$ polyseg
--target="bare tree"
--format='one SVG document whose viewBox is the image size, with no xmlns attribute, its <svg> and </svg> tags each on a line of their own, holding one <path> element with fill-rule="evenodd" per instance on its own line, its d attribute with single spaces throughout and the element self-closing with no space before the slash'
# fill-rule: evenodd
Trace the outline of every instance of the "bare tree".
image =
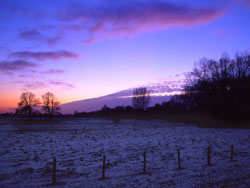
<svg viewBox="0 0 250 188">
<path fill-rule="evenodd" d="M 30 118 L 34 109 L 34 107 L 35 107 L 40 104 L 40 102 L 38 98 L 36 98 L 35 94 L 34 94 L 30 92 L 25 92 L 21 94 L 20 98 L 20 102 L 18 103 L 18 107 L 20 107 L 16 110 L 17 112 L 18 113 L 28 115 L 29 117 Z"/>
<path fill-rule="evenodd" d="M 59 108 L 58 106 L 60 103 L 56 97 L 55 97 L 53 93 L 48 92 L 43 95 L 42 94 L 43 104 L 42 108 L 44 112 L 48 114 L 51 119 L 53 115 L 60 110 L 60 106 Z"/>
<path fill-rule="evenodd" d="M 145 110 L 149 104 L 150 102 L 150 93 L 147 89 L 146 87 L 139 87 L 141 88 L 136 88 L 133 92 L 133 96 L 132 103 L 134 108 L 137 109 L 141 109 Z"/>
</svg>

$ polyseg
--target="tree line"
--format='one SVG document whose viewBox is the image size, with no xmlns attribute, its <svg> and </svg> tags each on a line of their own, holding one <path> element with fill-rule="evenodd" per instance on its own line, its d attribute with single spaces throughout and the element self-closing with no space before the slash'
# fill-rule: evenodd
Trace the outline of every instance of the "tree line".
<svg viewBox="0 0 250 188">
<path fill-rule="evenodd" d="M 147 116 L 159 115 L 163 116 L 169 113 L 188 113 L 199 112 L 211 114 L 224 119 L 235 119 L 237 120 L 246 118 L 249 119 L 250 115 L 250 54 L 247 52 L 235 53 L 234 58 L 230 58 L 228 54 L 224 53 L 219 60 L 204 58 L 197 63 L 195 65 L 193 69 L 186 77 L 186 84 L 181 95 L 176 95 L 171 97 L 170 101 L 163 102 L 162 104 L 156 104 L 152 107 L 148 107 L 150 102 L 150 92 L 144 87 L 134 89 L 132 100 L 132 106 L 118 106 L 114 108 L 109 108 L 105 105 L 101 110 L 90 113 L 103 116 L 122 115 L 120 114 L 130 115 L 143 114 Z"/>
<path fill-rule="evenodd" d="M 60 107 L 59 108 L 60 103 L 53 93 L 49 92 L 48 92 L 43 95 L 42 96 L 42 102 L 40 102 L 39 98 L 35 97 L 37 96 L 31 92 L 23 92 L 20 97 L 20 102 L 18 103 L 18 107 L 16 110 L 16 114 L 18 115 L 22 115 L 27 116 L 30 118 L 32 116 L 40 113 L 37 107 L 40 106 L 45 115 L 49 116 L 51 118 L 55 115 L 59 113 Z"/>
<path fill-rule="evenodd" d="M 187 84 L 182 95 L 172 97 L 170 102 L 177 110 L 190 112 L 191 111 L 203 111 L 215 114 L 224 117 L 245 117 L 249 116 L 250 110 L 250 54 L 247 52 L 240 53 L 236 53 L 234 58 L 231 59 L 225 52 L 218 61 L 212 59 L 204 58 L 199 61 L 194 68 L 187 77 Z"/>
<path fill-rule="evenodd" d="M 159 115 L 163 116 L 170 113 L 178 113 L 201 112 L 214 114 L 220 117 L 240 119 L 241 118 L 249 118 L 250 112 L 250 54 L 247 52 L 235 53 L 234 58 L 230 58 L 225 52 L 219 60 L 204 58 L 197 63 L 195 65 L 193 69 L 186 77 L 186 85 L 181 95 L 175 95 L 168 101 L 149 107 L 150 101 L 150 91 L 145 87 L 141 87 L 134 89 L 132 97 L 132 106 L 118 106 L 114 108 L 110 108 L 105 104 L 102 109 L 94 112 L 87 112 L 77 113 L 67 116 L 84 117 L 111 117 L 135 116 L 139 115 L 150 116 Z M 33 93 L 29 92 L 21 93 L 20 101 L 16 110 L 16 114 L 25 115 L 29 117 L 37 113 L 36 108 L 40 104 L 45 115 L 52 117 L 56 114 L 59 114 L 59 105 L 60 103 L 52 93 L 48 92 L 42 96 L 42 104 L 39 100 Z"/>
</svg>

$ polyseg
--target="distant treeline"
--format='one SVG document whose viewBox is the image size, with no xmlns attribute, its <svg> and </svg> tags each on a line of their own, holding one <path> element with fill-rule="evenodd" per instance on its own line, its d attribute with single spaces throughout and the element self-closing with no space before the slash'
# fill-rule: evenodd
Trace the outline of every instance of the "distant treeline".
<svg viewBox="0 0 250 188">
<path fill-rule="evenodd" d="M 99 111 L 88 113 L 103 116 L 113 116 L 121 114 L 126 115 L 139 115 L 143 114 L 147 116 L 158 114 L 179 113 L 190 113 L 201 112 L 211 114 L 224 119 L 233 120 L 248 118 L 250 117 L 250 55 L 248 52 L 236 53 L 235 58 L 231 59 L 225 52 L 218 61 L 211 59 L 204 58 L 199 61 L 191 72 L 186 77 L 187 83 L 182 95 L 174 95 L 169 102 L 164 102 L 145 109 L 141 108 L 133 108 L 128 106 L 126 107 L 119 106 L 112 109 L 105 106 Z M 76 113 L 77 116 L 81 114 Z"/>
<path fill-rule="evenodd" d="M 211 59 L 203 58 L 195 67 L 192 72 L 190 72 L 187 78 L 188 84 L 185 88 L 183 95 L 176 96 L 172 98 L 170 103 L 179 111 L 202 111 L 212 113 L 219 116 L 227 118 L 242 118 L 250 116 L 250 55 L 247 51 L 243 53 L 236 53 L 234 58 L 231 60 L 227 54 L 223 54 L 221 58 L 217 61 Z"/>
<path fill-rule="evenodd" d="M 160 118 L 162 119 L 169 114 L 200 114 L 198 113 L 210 114 L 223 119 L 232 120 L 237 120 L 250 119 L 250 55 L 247 51 L 242 53 L 236 53 L 235 58 L 231 59 L 227 54 L 223 54 L 221 58 L 217 61 L 212 59 L 203 58 L 197 63 L 191 72 L 187 75 L 185 88 L 182 94 L 173 96 L 170 101 L 160 104 L 156 104 L 152 107 L 147 107 L 150 101 L 150 92 L 145 88 L 137 88 L 134 92 L 132 102 L 133 106 L 118 106 L 114 108 L 109 108 L 108 106 L 104 105 L 102 109 L 94 112 L 76 112 L 72 115 L 54 114 L 54 117 L 77 117 L 96 118 L 96 117 L 117 119 L 124 118 Z M 34 113 L 32 117 L 47 117 L 49 114 Z M 14 116 L 14 114 L 3 114 L 0 116 Z"/>
</svg>

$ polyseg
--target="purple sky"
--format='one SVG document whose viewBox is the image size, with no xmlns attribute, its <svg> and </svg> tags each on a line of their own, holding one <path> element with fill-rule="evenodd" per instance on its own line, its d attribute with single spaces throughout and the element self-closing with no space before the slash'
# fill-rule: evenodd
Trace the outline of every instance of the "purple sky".
<svg viewBox="0 0 250 188">
<path fill-rule="evenodd" d="M 53 92 L 63 103 L 78 100 L 101 96 L 129 88 L 143 85 L 165 83 L 169 80 L 178 80 L 183 78 L 185 73 L 191 70 L 194 63 L 205 56 L 211 58 L 218 59 L 223 52 L 228 52 L 231 57 L 238 51 L 250 50 L 250 0 L 202 0 L 198 1 L 192 0 L 187 1 L 181 0 L 177 3 L 173 0 L 86 0 L 82 1 L 56 0 L 38 0 L 34 1 L 26 0 L 0 0 L 0 20 L 1 24 L 0 41 L 0 113 L 12 107 L 16 107 L 21 91 L 31 91 L 40 96 L 47 91 Z"/>
</svg>

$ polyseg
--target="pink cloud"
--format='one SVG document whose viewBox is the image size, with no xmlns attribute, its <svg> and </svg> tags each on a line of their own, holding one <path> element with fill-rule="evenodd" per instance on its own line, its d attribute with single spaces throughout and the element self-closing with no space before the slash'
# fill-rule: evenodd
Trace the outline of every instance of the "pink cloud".
<svg viewBox="0 0 250 188">
<path fill-rule="evenodd" d="M 78 55 L 72 52 L 67 51 L 63 50 L 59 51 L 49 52 L 36 52 L 28 51 L 14 52 L 9 55 L 9 57 L 22 58 L 26 59 L 30 59 L 43 60 L 51 59 L 54 60 L 59 60 L 63 58 L 77 58 L 78 56 Z"/>
<path fill-rule="evenodd" d="M 98 36 L 129 35 L 146 31 L 164 30 L 174 26 L 181 26 L 188 27 L 196 25 L 206 24 L 222 16 L 225 12 L 225 8 L 209 7 L 193 8 L 189 6 L 180 5 L 164 1 L 127 1 L 116 3 L 107 3 L 106 1 L 97 7 L 89 7 L 78 5 L 73 5 L 63 12 L 59 13 L 59 17 L 62 22 L 70 23 L 74 24 L 75 31 L 87 30 L 90 36 L 91 37 L 84 42 L 88 44 L 93 42 L 94 38 L 93 36 L 98 37 Z"/>
</svg>

